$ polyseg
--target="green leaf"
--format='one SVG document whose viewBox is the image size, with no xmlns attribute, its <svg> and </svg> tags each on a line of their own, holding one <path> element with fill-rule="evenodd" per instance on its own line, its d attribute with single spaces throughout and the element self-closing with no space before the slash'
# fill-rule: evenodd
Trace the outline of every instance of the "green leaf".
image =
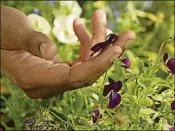
<svg viewBox="0 0 175 131">
<path fill-rule="evenodd" d="M 155 113 L 157 112 L 150 108 L 144 108 L 140 110 L 139 115 L 143 116 L 146 115 L 150 115 L 154 113 Z"/>
<path fill-rule="evenodd" d="M 76 96 L 75 109 L 76 114 L 77 113 L 81 111 L 83 107 L 84 103 L 84 96 L 81 94 L 77 92 L 76 91 Z"/>
</svg>

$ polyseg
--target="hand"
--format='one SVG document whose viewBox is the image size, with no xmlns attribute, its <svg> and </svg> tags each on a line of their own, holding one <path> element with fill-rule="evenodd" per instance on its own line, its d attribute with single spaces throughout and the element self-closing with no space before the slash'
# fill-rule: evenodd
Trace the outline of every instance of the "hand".
<svg viewBox="0 0 175 131">
<path fill-rule="evenodd" d="M 55 54 L 57 54 L 57 48 L 55 44 L 47 36 L 42 33 L 34 31 L 33 27 L 25 15 L 17 10 L 12 8 L 6 7 L 2 7 L 2 14 L 4 19 L 2 21 L 2 37 L 1 35 L 2 42 L 1 47 L 2 70 L 6 75 L 9 78 L 15 82 L 29 97 L 34 98 L 40 98 L 49 97 L 66 91 L 75 89 L 90 85 L 96 81 L 112 64 L 112 61 L 118 57 L 121 53 L 127 43 L 135 38 L 135 34 L 131 31 L 127 31 L 120 34 L 119 39 L 115 42 L 114 46 L 109 47 L 99 54 L 96 54 L 96 56 L 90 57 L 91 52 L 90 49 L 93 45 L 99 42 L 105 41 L 106 35 L 106 16 L 104 11 L 99 9 L 93 14 L 92 18 L 92 22 L 93 38 L 91 35 L 83 24 L 80 19 L 76 19 L 73 24 L 73 26 L 75 33 L 79 39 L 80 43 L 80 56 L 76 60 L 71 63 L 60 62 L 59 57 Z M 22 21 L 22 25 L 18 22 Z"/>
</svg>

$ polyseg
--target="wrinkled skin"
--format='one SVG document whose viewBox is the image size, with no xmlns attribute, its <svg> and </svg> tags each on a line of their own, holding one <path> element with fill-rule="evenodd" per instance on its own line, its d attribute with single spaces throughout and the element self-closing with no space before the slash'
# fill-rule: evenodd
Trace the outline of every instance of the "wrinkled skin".
<svg viewBox="0 0 175 131">
<path fill-rule="evenodd" d="M 96 54 L 92 57 L 90 57 L 91 51 L 90 52 L 91 47 L 97 43 L 105 41 L 106 35 L 106 15 L 103 10 L 99 9 L 93 14 L 92 18 L 92 22 L 93 38 L 79 18 L 75 19 L 73 25 L 74 30 L 76 35 L 79 39 L 80 43 L 80 54 L 78 58 L 74 61 L 69 63 L 65 62 L 61 62 L 57 54 L 57 47 L 54 43 L 49 37 L 42 33 L 35 31 L 27 16 L 18 10 L 10 7 L 3 6 L 1 9 L 1 14 L 3 19 L 1 19 L 1 61 L 2 59 L 1 68 L 5 75 L 14 82 L 31 98 L 45 98 L 56 95 L 63 92 L 79 88 L 90 85 L 96 81 L 112 64 L 112 61 L 118 58 L 119 55 L 124 51 L 126 43 L 133 40 L 135 38 L 135 34 L 131 31 L 124 32 L 119 35 L 119 39 L 115 42 L 114 46 L 110 46 L 101 53 L 100 54 Z"/>
</svg>

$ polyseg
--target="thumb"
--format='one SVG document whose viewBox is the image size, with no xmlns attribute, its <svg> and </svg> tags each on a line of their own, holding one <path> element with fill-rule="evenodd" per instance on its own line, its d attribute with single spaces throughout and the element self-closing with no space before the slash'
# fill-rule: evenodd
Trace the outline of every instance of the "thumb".
<svg viewBox="0 0 175 131">
<path fill-rule="evenodd" d="M 48 60 L 50 60 L 54 58 L 56 56 L 57 52 L 57 47 L 48 36 L 40 32 L 36 32 L 36 30 L 30 39 L 27 45 L 27 51 L 32 54 L 36 56 L 44 58 Z"/>
</svg>

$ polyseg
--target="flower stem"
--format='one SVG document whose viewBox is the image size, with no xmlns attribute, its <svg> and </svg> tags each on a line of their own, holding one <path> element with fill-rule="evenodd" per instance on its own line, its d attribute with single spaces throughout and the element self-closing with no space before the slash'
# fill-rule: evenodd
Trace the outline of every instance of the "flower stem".
<svg viewBox="0 0 175 131">
<path fill-rule="evenodd" d="M 54 116 L 58 119 L 65 124 L 70 126 L 71 127 L 72 127 L 69 123 L 65 121 L 53 112 L 51 110 L 45 109 L 48 111 Z"/>
<path fill-rule="evenodd" d="M 161 45 L 159 49 L 158 55 L 157 56 L 156 61 L 151 73 L 150 79 L 152 79 L 154 75 L 156 72 L 156 70 L 160 56 L 164 45 L 167 40 L 172 39 L 171 37 L 170 37 L 166 39 Z M 152 85 L 152 82 L 149 87 L 148 86 L 147 90 L 145 94 L 145 98 L 146 97 Z"/>
<path fill-rule="evenodd" d="M 166 81 L 172 76 L 172 75 L 173 74 L 169 73 L 166 79 Z"/>
<path fill-rule="evenodd" d="M 102 85 L 102 89 L 103 89 L 105 81 L 107 75 L 108 69 L 105 73 Z M 101 106 L 103 95 L 103 93 L 101 93 L 100 98 L 100 104 Z M 103 92 L 103 91 L 102 90 L 102 92 Z"/>
</svg>

